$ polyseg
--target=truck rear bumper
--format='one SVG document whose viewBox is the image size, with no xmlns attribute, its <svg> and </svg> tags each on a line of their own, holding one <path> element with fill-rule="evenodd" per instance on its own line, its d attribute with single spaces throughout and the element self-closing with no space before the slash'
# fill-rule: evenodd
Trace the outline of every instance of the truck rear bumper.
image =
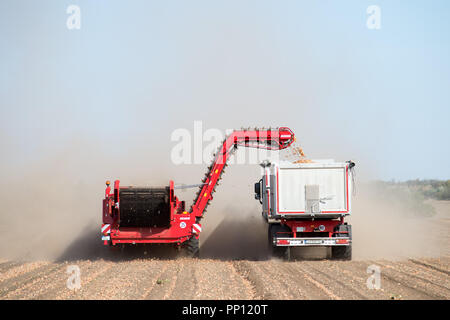
<svg viewBox="0 0 450 320">
<path fill-rule="evenodd" d="M 274 238 L 273 246 L 278 246 L 349 246 L 351 243 L 351 239 L 347 237 L 338 237 L 332 238 L 328 237 L 324 238 L 313 237 L 309 238 L 302 238 L 282 237 Z"/>
</svg>

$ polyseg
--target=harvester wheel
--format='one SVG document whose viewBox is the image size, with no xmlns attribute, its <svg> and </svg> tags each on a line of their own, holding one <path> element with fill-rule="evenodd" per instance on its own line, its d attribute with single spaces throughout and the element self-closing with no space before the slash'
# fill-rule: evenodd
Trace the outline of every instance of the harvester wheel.
<svg viewBox="0 0 450 320">
<path fill-rule="evenodd" d="M 185 249 L 185 253 L 190 257 L 198 257 L 199 255 L 199 239 L 198 239 L 194 236 L 187 241 L 186 240 Z"/>
<path fill-rule="evenodd" d="M 124 246 L 122 245 L 110 245 L 109 249 L 109 253 L 111 257 L 117 259 L 122 257 L 123 255 L 124 250 Z"/>
</svg>

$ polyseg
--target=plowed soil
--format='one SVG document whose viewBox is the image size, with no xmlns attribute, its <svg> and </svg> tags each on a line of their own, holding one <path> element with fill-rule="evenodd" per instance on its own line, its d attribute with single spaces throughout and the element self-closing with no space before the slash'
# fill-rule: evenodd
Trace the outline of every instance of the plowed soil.
<svg viewBox="0 0 450 320">
<path fill-rule="evenodd" d="M 435 259 L 412 259 L 401 261 L 332 261 L 328 260 L 287 262 L 279 260 L 255 261 L 241 260 L 229 261 L 183 258 L 163 260 L 150 258 L 146 259 L 106 260 L 84 260 L 68 262 L 31 262 L 23 263 L 4 261 L 0 263 L 0 299 L 450 299 L 449 265 L 450 257 Z M 70 275 L 66 273 L 68 265 L 76 265 L 80 267 L 81 289 L 69 289 L 66 282 Z M 380 266 L 381 274 L 380 289 L 369 289 L 366 283 L 369 276 L 366 269 L 371 265 Z"/>
</svg>

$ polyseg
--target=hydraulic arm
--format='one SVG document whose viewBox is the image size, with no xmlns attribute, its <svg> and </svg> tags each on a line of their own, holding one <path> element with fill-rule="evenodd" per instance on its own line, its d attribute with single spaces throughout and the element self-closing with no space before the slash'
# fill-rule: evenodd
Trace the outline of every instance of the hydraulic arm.
<svg viewBox="0 0 450 320">
<path fill-rule="evenodd" d="M 114 182 L 113 194 L 108 181 L 103 202 L 103 211 L 102 238 L 105 245 L 149 243 L 173 243 L 179 247 L 183 244 L 194 255 L 198 253 L 199 244 L 198 240 L 202 227 L 200 221 L 210 201 L 217 185 L 223 173 L 232 152 L 239 146 L 277 150 L 285 149 L 294 142 L 294 134 L 289 128 L 284 127 L 275 129 L 236 130 L 226 137 L 217 151 L 200 186 L 189 212 L 185 211 L 185 202 L 178 199 L 174 192 L 174 184 L 171 180 L 168 186 L 155 188 L 147 187 L 120 186 L 119 179 Z"/>
<path fill-rule="evenodd" d="M 294 134 L 288 127 L 282 127 L 277 129 L 259 130 L 261 129 L 247 130 L 235 130 L 227 137 L 223 141 L 214 157 L 212 164 L 209 166 L 195 199 L 190 211 L 198 218 L 201 218 L 211 200 L 218 181 L 220 180 L 226 166 L 229 158 L 234 150 L 239 146 L 258 148 L 273 150 L 280 150 L 286 148 L 292 144 L 294 140 Z"/>
</svg>

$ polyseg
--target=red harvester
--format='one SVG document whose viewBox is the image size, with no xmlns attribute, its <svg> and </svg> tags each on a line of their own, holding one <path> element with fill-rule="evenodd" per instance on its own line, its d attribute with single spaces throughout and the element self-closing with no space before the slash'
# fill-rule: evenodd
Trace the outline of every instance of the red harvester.
<svg viewBox="0 0 450 320">
<path fill-rule="evenodd" d="M 288 128 L 282 127 L 275 129 L 236 130 L 226 137 L 215 156 L 213 162 L 209 167 L 193 203 L 189 210 L 185 210 L 185 202 L 178 199 L 174 191 L 174 182 L 170 181 L 169 186 L 156 188 L 144 187 L 121 186 L 119 180 L 115 181 L 112 191 L 108 181 L 103 202 L 103 210 L 102 239 L 105 245 L 114 246 L 120 244 L 175 244 L 178 248 L 183 247 L 193 256 L 198 255 L 199 247 L 199 236 L 202 229 L 200 222 L 213 196 L 217 183 L 220 179 L 231 153 L 239 146 L 280 150 L 289 147 L 294 140 L 294 133 Z"/>
</svg>

